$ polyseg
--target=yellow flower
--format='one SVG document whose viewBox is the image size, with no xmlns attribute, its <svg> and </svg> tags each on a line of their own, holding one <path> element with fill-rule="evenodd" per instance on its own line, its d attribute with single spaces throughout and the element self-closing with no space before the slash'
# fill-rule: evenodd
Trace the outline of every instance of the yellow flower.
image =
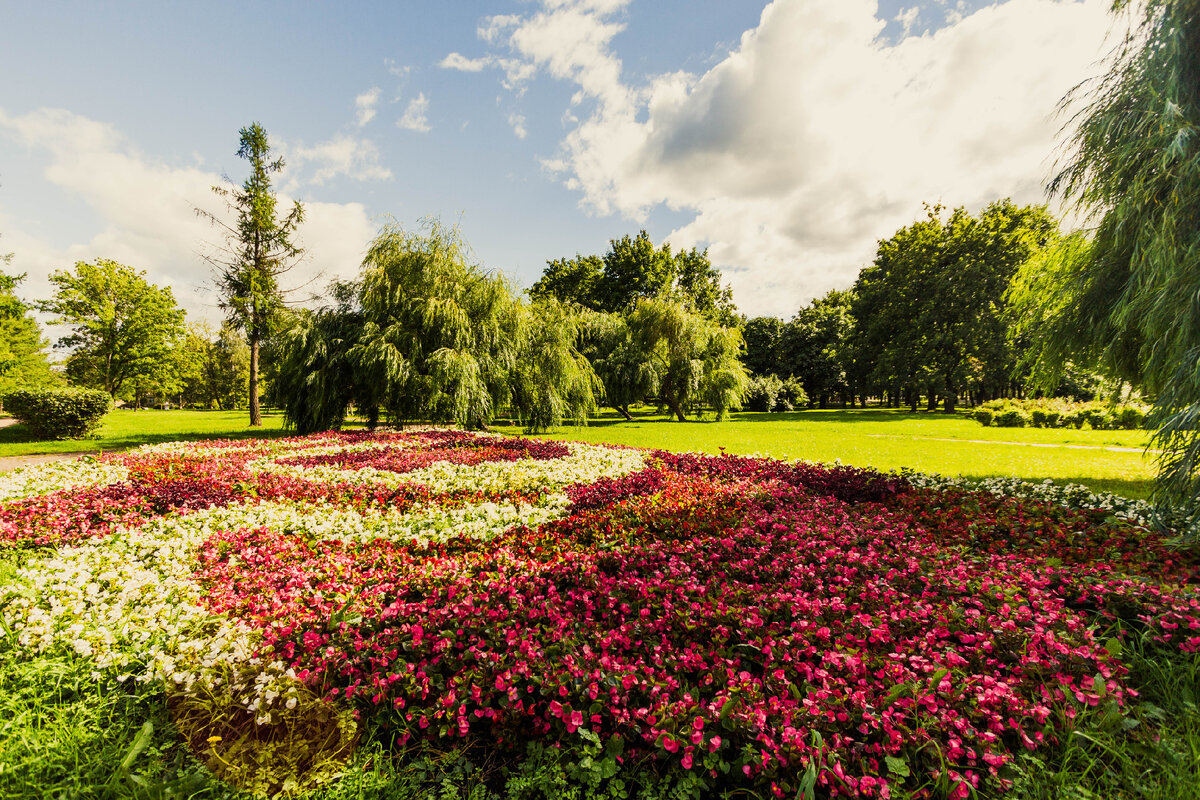
<svg viewBox="0 0 1200 800">
<path fill-rule="evenodd" d="M 207 741 L 209 744 L 213 744 L 222 741 L 222 737 L 219 735 L 215 735 L 208 737 Z"/>
</svg>

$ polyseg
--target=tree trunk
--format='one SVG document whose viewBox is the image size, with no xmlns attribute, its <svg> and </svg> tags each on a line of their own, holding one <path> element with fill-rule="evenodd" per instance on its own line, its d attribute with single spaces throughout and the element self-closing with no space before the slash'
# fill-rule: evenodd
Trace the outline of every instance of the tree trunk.
<svg viewBox="0 0 1200 800">
<path fill-rule="evenodd" d="M 624 408 L 620 406 L 613 406 L 618 413 L 627 421 L 632 421 L 633 419 L 630 413 Z"/>
<path fill-rule="evenodd" d="M 669 398 L 664 398 L 664 400 L 669 409 L 676 415 L 678 421 L 682 422 L 686 422 L 687 420 L 678 402 Z"/>
<path fill-rule="evenodd" d="M 947 413 L 952 413 L 955 411 L 956 401 L 956 393 L 951 392 L 944 396 L 944 411 Z"/>
<path fill-rule="evenodd" d="M 931 390 L 930 391 L 927 397 L 927 411 L 935 411 L 937 404 L 937 393 Z"/>
<path fill-rule="evenodd" d="M 250 426 L 257 427 L 262 427 L 261 411 L 259 406 L 258 389 L 259 353 L 260 344 L 258 335 L 252 332 L 249 337 L 250 354 L 249 377 L 249 396 Z"/>
</svg>

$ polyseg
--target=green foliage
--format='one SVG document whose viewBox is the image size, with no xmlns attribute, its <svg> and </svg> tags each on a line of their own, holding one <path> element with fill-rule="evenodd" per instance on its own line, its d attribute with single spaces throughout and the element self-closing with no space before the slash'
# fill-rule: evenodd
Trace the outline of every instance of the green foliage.
<svg viewBox="0 0 1200 800">
<path fill-rule="evenodd" d="M 1030 400 L 1000 400 L 984 403 L 972 411 L 969 416 L 985 426 L 994 425 L 998 427 L 1081 428 L 1085 423 L 1095 430 L 1134 430 L 1146 427 L 1148 407 L 1136 404 L 1114 405 L 1101 402 L 1081 403 L 1054 398 Z"/>
<path fill-rule="evenodd" d="M 523 348 L 512 374 L 512 404 L 530 431 L 541 431 L 560 426 L 567 420 L 586 426 L 588 415 L 597 408 L 596 396 L 603 391 L 603 384 L 588 361 L 577 349 L 581 323 L 580 316 L 554 298 L 546 298 L 527 309 L 528 319 L 524 324 L 527 334 L 523 340 Z"/>
<path fill-rule="evenodd" d="M 686 420 L 684 409 L 703 404 L 715 409 L 718 419 L 724 419 L 730 410 L 740 404 L 748 382 L 748 375 L 740 361 L 741 335 L 737 328 L 725 328 L 698 314 L 690 312 L 683 301 L 643 297 L 626 317 L 632 347 L 638 358 L 655 371 L 659 398 L 681 422 Z"/>
<path fill-rule="evenodd" d="M 45 353 L 47 344 L 36 321 L 29 315 L 30 307 L 17 298 L 14 290 L 23 279 L 24 275 L 10 276 L 0 270 L 0 394 L 7 390 L 24 385 L 44 385 L 56 382 Z M 0 263 L 8 264 L 12 255 L 2 255 Z"/>
<path fill-rule="evenodd" d="M 777 347 L 780 374 L 793 374 L 803 385 L 807 396 L 814 399 L 823 409 L 835 394 L 845 398 L 849 388 L 846 368 L 852 359 L 850 348 L 856 325 L 851 310 L 855 299 L 853 292 L 832 290 L 823 297 L 815 299 L 807 306 L 801 309 L 782 330 Z"/>
<path fill-rule="evenodd" d="M 852 347 L 856 354 L 855 379 L 877 386 L 943 396 L 950 411 L 959 396 L 972 389 L 993 393 L 1009 384 L 1016 357 L 1006 336 L 1005 293 L 1016 270 L 1053 237 L 1058 226 L 1043 206 L 1018 207 L 1006 200 L 991 204 L 976 216 L 959 207 L 943 222 L 940 205 L 928 209 L 927 218 L 902 229 L 891 238 L 881 241 L 873 266 L 864 269 L 855 285 L 851 313 L 859 323 Z"/>
<path fill-rule="evenodd" d="M 103 391 L 82 389 L 27 388 L 13 390 L 3 396 L 4 406 L 9 413 L 20 421 L 38 438 L 51 439 L 77 439 L 89 436 L 98 428 L 104 416 L 111 408 L 111 398 Z"/>
<path fill-rule="evenodd" d="M 277 214 L 277 198 L 272 189 L 272 175 L 282 170 L 285 164 L 282 158 L 272 159 L 266 131 L 259 123 L 240 129 L 240 145 L 236 155 L 249 161 L 251 172 L 241 187 L 213 187 L 214 192 L 224 198 L 237 218 L 232 226 L 216 215 L 202 211 L 197 212 L 224 231 L 228 245 L 216 255 L 205 257 L 218 271 L 217 283 L 222 307 L 227 313 L 229 322 L 238 330 L 245 332 L 249 349 L 248 397 L 251 425 L 261 425 L 258 388 L 260 348 L 263 341 L 276 332 L 284 315 L 284 290 L 280 278 L 291 270 L 304 252 L 292 239 L 303 219 L 303 209 L 298 200 L 282 219 Z"/>
<path fill-rule="evenodd" d="M 483 427 L 512 396 L 511 380 L 521 355 L 526 317 L 505 280 L 487 273 L 467 261 L 467 248 L 458 231 L 430 220 L 426 235 L 408 232 L 389 224 L 372 243 L 364 261 L 359 299 L 364 321 L 359 342 L 350 350 L 350 357 L 362 372 L 362 380 L 376 387 L 378 402 L 392 421 L 402 424 L 416 420 L 455 422 L 470 428 Z"/>
<path fill-rule="evenodd" d="M 781 407 L 779 399 L 783 386 L 782 382 L 776 375 L 754 375 L 749 379 L 742 405 L 743 410 L 759 412 L 771 412 L 777 410 L 786 410 Z"/>
<path fill-rule="evenodd" d="M 742 333 L 745 345 L 742 360 L 750 374 L 761 376 L 769 374 L 778 374 L 782 367 L 778 351 L 780 340 L 784 331 L 784 322 L 777 317 L 756 317 L 747 320 L 742 326 Z"/>
<path fill-rule="evenodd" d="M 362 313 L 351 306 L 352 285 L 342 285 L 334 288 L 342 301 L 338 306 L 300 314 L 289 329 L 281 335 L 280 346 L 281 356 L 275 383 L 275 391 L 285 412 L 288 425 L 298 433 L 305 434 L 341 428 L 350 405 L 354 402 L 368 414 L 371 427 L 378 419 L 378 406 L 373 403 L 370 388 L 360 384 L 358 371 L 348 352 L 358 343 L 362 324 Z"/>
<path fill-rule="evenodd" d="M 39 310 L 57 316 L 51 323 L 72 326 L 72 333 L 60 339 L 56 346 L 72 350 L 67 361 L 67 377 L 76 385 L 102 389 L 114 398 L 132 389 L 137 381 L 161 382 L 169 376 L 173 365 L 172 349 L 183 334 L 184 312 L 178 308 L 170 288 L 160 288 L 145 281 L 145 273 L 108 259 L 97 259 L 95 263 L 77 262 L 72 272 L 56 271 L 48 278 L 55 288 L 54 299 L 38 303 Z"/>
<path fill-rule="evenodd" d="M 1050 371 L 1069 356 L 1096 360 L 1114 377 L 1136 384 L 1156 398 L 1153 420 L 1162 452 L 1159 468 L 1158 498 L 1164 510 L 1179 505 L 1196 520 L 1189 535 L 1200 536 L 1200 311 L 1194 290 L 1200 283 L 1200 41 L 1200 0 L 1148 0 L 1138 6 L 1131 30 L 1112 52 L 1107 73 L 1074 89 L 1062 103 L 1074 113 L 1074 134 L 1051 188 L 1073 202 L 1082 216 L 1095 223 L 1087 242 L 1061 252 L 1043 290 L 1048 310 L 1039 312 L 1057 323 L 1036 340 L 1040 357 Z M 1117 10 L 1132 5 L 1125 0 L 1117 0 Z"/>
<path fill-rule="evenodd" d="M 627 235 L 610 241 L 610 247 L 603 257 L 577 255 L 573 258 L 549 261 L 541 279 L 528 292 L 534 300 L 550 297 L 596 311 L 616 313 L 631 309 L 641 299 L 659 298 L 672 294 L 685 302 L 690 310 L 731 328 L 738 323 L 730 287 L 721 285 L 719 272 L 712 267 L 706 252 L 693 248 L 673 255 L 669 243 L 656 249 L 644 229 L 635 239 Z"/>
</svg>

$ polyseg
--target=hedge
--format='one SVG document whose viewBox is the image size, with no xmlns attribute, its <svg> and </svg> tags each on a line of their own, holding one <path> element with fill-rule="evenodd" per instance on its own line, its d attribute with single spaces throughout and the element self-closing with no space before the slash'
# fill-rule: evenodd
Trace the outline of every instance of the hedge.
<svg viewBox="0 0 1200 800">
<path fill-rule="evenodd" d="M 62 389 L 26 388 L 11 391 L 3 396 L 3 407 L 14 417 L 26 426 L 38 439 L 72 439 L 88 437 L 98 428 L 102 419 L 112 407 L 110 396 L 104 391 L 72 388 Z"/>
<path fill-rule="evenodd" d="M 1146 426 L 1147 407 L 1140 405 L 1111 405 L 1101 402 L 1081 403 L 1052 398 L 1033 400 L 1001 400 L 987 402 L 968 412 L 968 416 L 986 426 L 1006 427 L 1081 428 L 1086 424 L 1097 430 L 1134 429 Z"/>
</svg>

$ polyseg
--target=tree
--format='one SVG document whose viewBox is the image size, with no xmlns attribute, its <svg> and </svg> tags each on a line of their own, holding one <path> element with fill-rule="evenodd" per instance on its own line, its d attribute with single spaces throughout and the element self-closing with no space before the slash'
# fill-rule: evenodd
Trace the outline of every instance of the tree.
<svg viewBox="0 0 1200 800">
<path fill-rule="evenodd" d="M 1155 442 L 1161 449 L 1156 495 L 1162 510 L 1178 505 L 1189 517 L 1188 534 L 1200 537 L 1200 303 L 1196 291 L 1200 277 L 1200 0 L 1146 0 L 1132 30 L 1111 54 L 1109 72 L 1077 87 L 1063 100 L 1062 109 L 1073 110 L 1074 133 L 1065 144 L 1061 169 L 1049 185 L 1093 225 L 1086 241 L 1067 241 L 1055 254 L 1051 280 L 1033 285 L 1044 303 L 1028 302 L 1046 322 L 1032 342 L 1044 367 L 1064 364 L 1074 358 L 1099 362 L 1112 377 L 1133 383 L 1154 397 Z M 1115 10 L 1129 7 L 1127 0 L 1117 0 Z"/>
<path fill-rule="evenodd" d="M 549 261 L 541 279 L 528 292 L 534 300 L 550 297 L 597 311 L 616 313 L 631 309 L 639 299 L 672 296 L 685 302 L 691 311 L 712 319 L 725 327 L 737 326 L 738 318 L 730 287 L 721 285 L 720 274 L 711 264 L 705 251 L 694 248 L 673 255 L 669 243 L 656 249 L 646 231 L 642 229 L 636 238 L 626 235 L 618 240 L 610 240 L 610 248 L 602 257 L 577 255 L 573 258 Z"/>
<path fill-rule="evenodd" d="M 429 220 L 424 235 L 388 225 L 371 244 L 358 281 L 333 285 L 335 306 L 300 315 L 295 326 L 282 337 L 278 380 L 289 425 L 304 433 L 340 426 L 351 402 L 374 424 L 382 414 L 398 425 L 417 420 L 452 422 L 471 428 L 485 428 L 498 408 L 510 405 L 533 431 L 572 421 L 585 422 L 601 384 L 576 347 L 581 321 L 575 310 L 550 298 L 526 306 L 514 295 L 507 282 L 469 262 L 468 249 L 457 230 Z"/>
<path fill-rule="evenodd" d="M 72 350 L 67 360 L 67 375 L 72 383 L 91 388 L 101 388 L 115 398 L 142 380 L 153 379 L 171 366 L 173 348 L 182 336 L 184 313 L 176 304 L 170 288 L 160 288 L 146 282 L 144 273 L 108 259 L 97 259 L 95 263 L 77 262 L 73 272 L 56 271 L 48 278 L 55 287 L 54 299 L 37 303 L 40 311 L 56 315 L 52 323 L 72 326 L 72 333 L 60 339 L 55 346 Z"/>
<path fill-rule="evenodd" d="M 745 349 L 742 359 L 747 369 L 752 374 L 758 376 L 787 374 L 780 362 L 779 345 L 784 329 L 784 321 L 776 317 L 756 317 L 748 320 L 742 325 L 742 333 L 745 344 Z"/>
<path fill-rule="evenodd" d="M 271 176 L 284 168 L 283 158 L 270 159 L 270 147 L 265 129 L 258 122 L 240 130 L 240 145 L 236 155 L 249 161 L 252 172 L 240 187 L 213 187 L 215 192 L 225 198 L 238 219 L 232 226 L 216 215 L 203 211 L 197 212 L 225 231 L 228 245 L 219 255 L 205 257 L 218 271 L 217 281 L 223 307 L 232 326 L 245 333 L 249 349 L 249 371 L 248 382 L 250 426 L 262 426 L 259 404 L 259 365 L 262 342 L 278 328 L 285 292 L 281 285 L 281 277 L 293 268 L 304 252 L 292 239 L 303 218 L 303 207 L 296 201 L 283 219 L 277 216 L 277 199 L 272 190 Z"/>
<path fill-rule="evenodd" d="M 846 367 L 849 360 L 848 347 L 855 327 L 851 309 L 854 297 L 852 292 L 832 290 L 823 297 L 813 300 L 809 306 L 802 308 L 782 330 L 778 345 L 781 374 L 794 376 L 800 380 L 811 403 L 815 402 L 822 408 L 828 407 L 831 397 L 836 394 L 844 400 L 849 390 Z"/>
<path fill-rule="evenodd" d="M 880 242 L 874 265 L 863 270 L 855 285 L 851 313 L 860 325 L 850 348 L 863 360 L 852 374 L 897 392 L 906 392 L 914 406 L 919 393 L 927 394 L 931 410 L 940 395 L 947 411 L 953 411 L 960 397 L 969 392 L 994 392 L 1009 382 L 1015 359 L 1009 343 L 1004 315 L 1005 293 L 1018 268 L 1057 235 L 1057 225 L 1044 206 L 1018 207 L 1007 199 L 990 204 L 975 217 L 958 207 L 943 221 L 940 206 L 927 208 L 927 216 Z"/>
<path fill-rule="evenodd" d="M 680 421 L 686 421 L 685 410 L 704 403 L 716 410 L 718 419 L 724 419 L 730 409 L 739 405 L 747 387 L 749 378 L 739 358 L 742 345 L 741 333 L 735 328 L 724 328 L 711 320 L 690 311 L 685 303 L 679 300 L 655 297 L 641 299 L 625 318 L 637 361 L 648 365 L 655 371 L 658 397 Z"/>
<path fill-rule="evenodd" d="M 12 276 L 0 271 L 0 395 L 18 386 L 47 384 L 55 380 L 45 353 L 47 344 L 36 321 L 29 314 L 31 308 L 17 297 L 15 291 L 25 275 Z M 0 263 L 7 265 L 11 263 L 12 254 L 1 254 Z"/>
</svg>

